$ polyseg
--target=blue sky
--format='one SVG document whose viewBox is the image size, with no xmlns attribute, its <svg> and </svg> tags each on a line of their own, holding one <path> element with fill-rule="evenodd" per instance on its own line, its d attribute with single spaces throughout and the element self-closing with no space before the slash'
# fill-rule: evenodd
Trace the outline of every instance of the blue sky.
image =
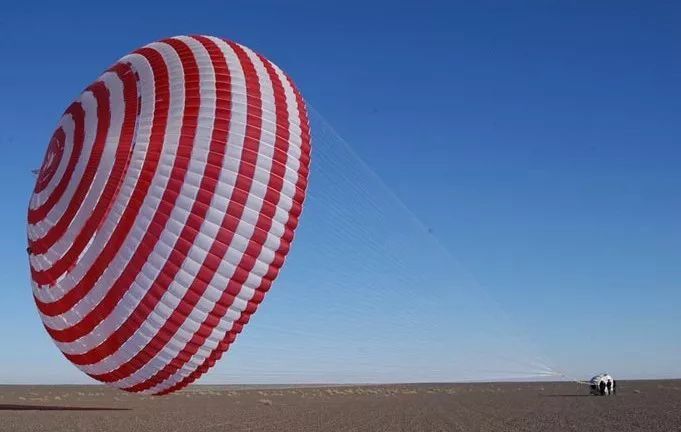
<svg viewBox="0 0 681 432">
<path fill-rule="evenodd" d="M 681 376 L 681 159 L 681 26 L 681 7 L 670 2 L 595 2 L 579 6 L 565 2 L 482 3 L 388 2 L 118 2 L 4 4 L 0 24 L 0 142 L 5 153 L 0 166 L 0 191 L 4 203 L 0 218 L 0 272 L 5 281 L 0 312 L 0 336 L 5 347 L 0 354 L 0 380 L 78 380 L 44 333 L 31 300 L 25 245 L 25 211 L 34 180 L 29 171 L 39 165 L 54 124 L 67 104 L 109 64 L 136 47 L 166 36 L 195 33 L 213 34 L 236 40 L 270 57 L 293 77 L 311 105 L 348 141 L 354 150 L 450 252 L 461 267 L 447 276 L 452 281 L 465 277 L 480 291 L 496 299 L 509 317 L 553 363 L 577 375 L 609 369 L 626 377 Z M 268 354 L 267 345 L 278 339 L 276 327 L 290 318 L 276 305 L 291 305 L 292 293 L 309 291 L 309 276 L 333 290 L 333 273 L 306 273 L 306 263 L 315 258 L 315 233 L 330 225 L 317 219 L 330 193 L 318 186 L 318 201 L 311 200 L 288 266 L 277 290 L 243 339 L 243 359 Z M 333 359 L 341 338 L 322 349 L 309 332 L 301 337 L 310 351 L 307 356 L 277 347 L 282 377 L 288 364 L 300 364 L 302 357 Z M 395 299 L 393 311 L 349 300 L 349 296 L 334 299 L 359 312 L 374 310 L 377 322 L 389 322 L 395 310 L 405 310 L 409 301 Z M 378 326 L 371 343 L 390 353 L 390 329 Z M 386 191 L 374 184 L 368 199 L 399 208 Z M 372 175 L 349 156 L 348 163 L 369 183 Z M 415 244 L 431 244 L 413 225 L 409 237 Z M 319 185 L 333 186 L 319 157 Z M 323 298 L 311 296 L 304 307 L 324 309 Z M 387 283 L 384 300 L 407 289 Z M 371 368 L 382 360 L 358 347 Z M 313 315 L 300 317 L 300 329 L 315 326 Z M 462 317 L 448 319 L 442 315 L 440 324 L 457 327 Z M 362 329 L 364 314 L 345 312 Z M 356 215 L 370 210 L 361 204 L 347 204 Z M 610 348 L 599 362 L 592 357 L 606 343 Z M 318 332 L 336 332 L 338 328 L 323 322 Z M 446 354 L 430 353 L 430 357 L 457 355 L 455 347 Z M 345 262 L 339 250 L 324 252 Z M 327 161 L 329 170 L 344 168 Z M 369 214 L 366 226 L 377 226 Z M 596 312 L 594 304 L 607 305 Z"/>
</svg>

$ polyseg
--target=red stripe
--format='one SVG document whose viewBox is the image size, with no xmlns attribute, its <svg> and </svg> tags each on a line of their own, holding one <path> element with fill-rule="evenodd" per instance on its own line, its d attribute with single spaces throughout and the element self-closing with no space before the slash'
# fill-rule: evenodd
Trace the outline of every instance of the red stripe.
<svg viewBox="0 0 681 432">
<path fill-rule="evenodd" d="M 69 106 L 64 115 L 70 114 L 74 121 L 74 128 L 73 145 L 69 161 L 63 176 L 55 188 L 45 202 L 40 206 L 34 209 L 29 208 L 28 215 L 28 223 L 32 225 L 36 224 L 44 218 L 62 197 L 71 179 L 75 167 L 81 154 L 84 138 L 84 112 L 80 102 L 74 102 Z"/>
<path fill-rule="evenodd" d="M 212 139 L 198 194 L 193 204 L 186 224 L 183 228 L 174 246 L 170 256 L 159 273 L 151 288 L 131 315 L 109 338 L 121 344 L 130 337 L 140 324 L 144 322 L 162 296 L 180 268 L 197 236 L 203 223 L 218 182 L 223 161 L 229 127 L 230 111 L 229 91 L 227 89 L 226 100 L 220 101 L 218 109 L 223 113 L 214 120 Z M 138 352 L 132 359 L 106 374 L 92 376 L 97 379 L 107 382 L 118 380 L 130 375 L 145 364 L 165 346 L 182 324 L 191 309 L 201 296 L 190 288 L 164 325 L 142 350 Z M 198 66 L 189 47 L 179 40 L 171 39 L 165 42 L 171 45 L 178 52 L 187 78 L 185 82 L 187 94 L 199 99 L 200 95 Z M 183 124 L 181 140 L 186 140 L 186 144 L 193 145 L 193 142 L 200 103 L 196 103 L 196 112 L 187 112 L 189 119 L 193 119 L 193 123 Z"/>
<path fill-rule="evenodd" d="M 110 94 L 103 82 L 99 81 L 90 86 L 85 90 L 92 93 L 96 100 L 97 106 L 96 110 L 97 128 L 94 141 L 87 164 L 72 197 L 71 198 L 65 211 L 58 221 L 50 227 L 45 235 L 28 243 L 33 255 L 44 254 L 63 234 L 72 222 L 90 189 L 96 173 L 99 167 L 110 124 Z M 38 271 L 32 268 L 32 274 L 34 281 L 41 285 L 49 284 L 57 280 L 49 278 L 50 270 Z M 55 276 L 59 277 L 60 273 Z"/>
<path fill-rule="evenodd" d="M 284 88 L 269 64 L 264 63 L 273 86 L 277 128 L 274 148 L 273 163 L 269 177 L 268 186 L 263 205 L 256 223 L 256 229 L 238 266 L 234 277 L 230 280 L 226 289 L 192 337 L 178 354 L 161 370 L 149 379 L 125 390 L 137 392 L 146 390 L 162 382 L 185 365 L 204 343 L 232 305 L 235 297 L 232 293 L 239 293 L 242 289 L 243 284 L 249 275 L 266 240 L 268 231 L 271 229 L 272 221 L 280 195 L 283 181 L 289 143 L 288 118 Z M 240 47 L 232 45 L 241 61 L 250 60 Z"/>
<path fill-rule="evenodd" d="M 59 127 L 53 134 L 45 154 L 37 182 L 33 192 L 37 194 L 44 190 L 52 179 L 57 170 L 60 163 L 63 157 L 65 135 L 62 127 Z M 48 161 L 49 156 L 51 153 L 55 155 L 53 161 Z"/>
<path fill-rule="evenodd" d="M 95 232 L 103 223 L 124 179 L 131 155 L 132 140 L 134 136 L 137 107 L 137 90 L 135 78 L 129 65 L 119 63 L 109 70 L 116 72 L 123 85 L 124 118 L 116 151 L 115 161 L 105 186 L 95 207 L 82 228 L 65 254 L 48 269 L 41 271 L 31 269 L 35 281 L 41 284 L 51 283 L 55 281 L 73 265 L 87 245 Z M 71 206 L 75 201 L 71 201 L 70 208 L 74 208 L 72 214 L 67 211 L 60 221 L 52 227 L 46 236 L 31 245 L 31 253 L 36 254 L 45 253 L 67 230 L 75 214 L 76 206 Z M 108 116 L 103 128 L 100 121 L 93 153 L 101 153 L 107 136 L 106 131 L 109 126 Z M 79 189 L 83 186 L 84 180 L 79 187 L 77 194 L 83 194 L 77 198 L 81 201 L 90 188 Z M 100 109 L 110 115 L 108 107 Z M 98 111 L 103 102 L 98 99 Z M 97 118 L 103 118 L 101 112 Z"/>
<path fill-rule="evenodd" d="M 198 273 L 178 306 L 164 325 L 141 351 L 135 357 L 125 364 L 110 373 L 93 376 L 93 378 L 106 382 L 116 381 L 127 377 L 147 363 L 164 347 L 182 325 L 204 293 L 223 259 L 230 245 L 243 212 L 244 206 L 248 198 L 248 193 L 239 193 L 236 189 L 249 191 L 253 181 L 253 176 L 255 172 L 254 165 L 248 164 L 248 154 L 258 154 L 258 149 L 262 128 L 261 107 L 250 100 L 251 96 L 255 99 L 259 99 L 260 91 L 258 77 L 248 58 L 239 56 L 240 63 L 246 77 L 247 95 L 247 124 L 241 161 L 235 189 L 230 201 L 220 229 L 204 260 Z M 230 294 L 234 298 L 238 291 Z"/>
<path fill-rule="evenodd" d="M 198 70 L 188 48 L 186 53 L 178 53 L 185 72 L 185 88 L 184 107 L 177 151 L 167 184 L 148 229 L 139 243 L 136 250 L 120 276 L 114 283 L 101 302 L 96 306 L 77 324 L 67 329 L 51 332 L 72 341 L 89 333 L 110 314 L 128 291 L 162 235 L 181 190 L 188 168 L 193 146 L 193 140 L 197 125 L 200 95 Z M 167 288 L 175 273 L 179 270 L 178 255 L 183 257 L 186 253 L 181 250 L 186 247 L 182 238 L 178 238 L 173 252 L 149 290 L 126 321 L 97 346 L 82 354 L 64 354 L 68 359 L 77 365 L 92 364 L 114 353 L 139 328 Z M 172 45 L 176 44 L 168 41 L 161 41 Z"/>
<path fill-rule="evenodd" d="M 48 316 L 54 316 L 65 313 L 89 293 L 117 253 L 124 242 L 131 229 L 150 186 L 159 161 L 164 142 L 169 105 L 169 84 L 167 68 L 160 53 L 150 48 L 143 48 L 135 52 L 146 58 L 150 65 L 154 76 L 155 88 L 155 97 L 154 116 L 149 143 L 149 147 L 145 154 L 145 159 L 134 190 L 115 230 L 101 253 L 78 284 L 61 298 L 54 302 L 46 303 L 35 298 L 37 306 L 42 313 Z M 75 326 L 80 329 L 80 325 L 89 326 L 95 317 L 112 310 L 115 300 L 111 298 L 105 298 L 106 304 L 99 303 L 98 310 L 94 310 L 83 319 L 85 320 Z M 53 330 L 46 327 L 51 336 L 58 341 L 67 342 L 72 341 L 78 338 L 79 331 L 72 327 L 61 331 Z M 116 282 L 120 284 L 121 279 L 128 280 L 128 284 L 132 282 L 129 275 L 124 272 Z"/>
<path fill-rule="evenodd" d="M 255 295 L 250 301 L 238 320 L 224 338 L 198 368 L 182 380 L 167 389 L 156 394 L 161 395 L 168 394 L 183 388 L 195 381 L 221 358 L 222 354 L 226 351 L 257 308 L 258 304 L 262 301 L 264 294 L 271 286 L 272 280 L 276 277 L 290 246 L 290 241 L 282 241 L 279 249 L 275 255 L 275 259 L 270 265 L 269 269 Z M 306 110 L 302 97 L 293 84 L 288 80 L 296 95 L 301 126 L 301 163 L 294 202 L 288 218 L 285 237 L 291 237 L 296 227 L 301 210 L 307 184 L 307 173 L 309 169 L 310 139 L 310 134 Z"/>
</svg>

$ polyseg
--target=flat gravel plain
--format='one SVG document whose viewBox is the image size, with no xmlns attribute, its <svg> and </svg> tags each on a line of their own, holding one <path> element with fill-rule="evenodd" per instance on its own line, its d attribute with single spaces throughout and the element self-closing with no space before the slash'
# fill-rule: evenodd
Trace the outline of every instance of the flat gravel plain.
<svg viewBox="0 0 681 432">
<path fill-rule="evenodd" d="M 300 386 L 194 386 L 176 394 L 164 397 L 140 396 L 101 386 L 0 386 L 0 431 L 89 431 L 143 431 L 147 432 L 202 431 L 392 431 L 681 431 L 681 380 L 618 382 L 618 395 L 609 397 L 589 396 L 587 386 L 570 383 L 506 383 L 304 387 Z"/>
</svg>

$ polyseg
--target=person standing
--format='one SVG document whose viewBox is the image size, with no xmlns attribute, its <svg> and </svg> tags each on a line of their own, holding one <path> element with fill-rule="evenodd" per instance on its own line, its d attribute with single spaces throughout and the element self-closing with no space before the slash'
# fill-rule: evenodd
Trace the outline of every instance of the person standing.
<svg viewBox="0 0 681 432">
<path fill-rule="evenodd" d="M 599 385 L 599 392 L 601 396 L 604 396 L 605 394 L 606 384 L 604 380 L 600 380 Z"/>
<path fill-rule="evenodd" d="M 607 394 L 610 395 L 612 394 L 612 380 L 610 379 L 608 379 L 607 384 Z"/>
<path fill-rule="evenodd" d="M 612 383 L 612 394 L 615 395 L 616 393 L 616 382 L 613 378 Z"/>
</svg>

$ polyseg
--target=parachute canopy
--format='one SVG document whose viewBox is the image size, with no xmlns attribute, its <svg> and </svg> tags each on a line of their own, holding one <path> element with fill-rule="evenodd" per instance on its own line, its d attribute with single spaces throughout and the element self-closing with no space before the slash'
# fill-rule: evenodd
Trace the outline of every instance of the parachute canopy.
<svg viewBox="0 0 681 432">
<path fill-rule="evenodd" d="M 50 140 L 28 209 L 28 241 L 34 297 L 46 330 L 69 361 L 93 378 L 128 391 L 164 394 L 183 388 L 205 373 L 234 341 L 275 280 L 289 250 L 305 198 L 310 158 L 310 133 L 305 103 L 291 80 L 269 60 L 236 43 L 208 36 L 179 36 L 146 45 L 120 59 L 81 94 L 64 112 Z"/>
</svg>

